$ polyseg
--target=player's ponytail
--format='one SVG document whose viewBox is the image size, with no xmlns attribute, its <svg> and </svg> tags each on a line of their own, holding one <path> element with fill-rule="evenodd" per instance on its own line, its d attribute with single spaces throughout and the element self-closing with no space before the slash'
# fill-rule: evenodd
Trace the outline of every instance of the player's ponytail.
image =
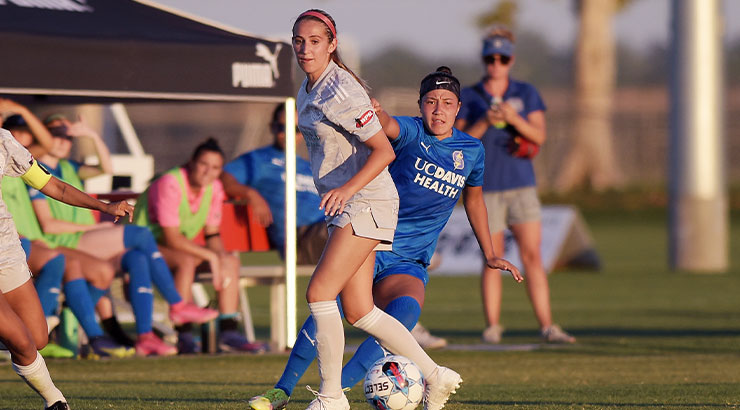
<svg viewBox="0 0 740 410">
<path fill-rule="evenodd" d="M 326 26 L 327 36 L 330 42 L 336 38 L 336 24 L 333 18 L 326 12 L 320 9 L 310 9 L 300 15 L 296 20 L 293 27 L 293 31 L 295 31 L 295 27 L 302 19 L 312 19 L 322 23 Z M 369 90 L 367 83 L 357 75 L 349 68 L 344 64 L 339 54 L 338 47 L 330 55 L 332 61 L 347 72 L 367 91 Z"/>
</svg>

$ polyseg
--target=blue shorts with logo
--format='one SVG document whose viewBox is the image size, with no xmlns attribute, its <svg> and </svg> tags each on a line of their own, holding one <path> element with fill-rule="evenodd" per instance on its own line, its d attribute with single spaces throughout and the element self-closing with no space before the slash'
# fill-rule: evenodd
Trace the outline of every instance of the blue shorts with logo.
<svg viewBox="0 0 740 410">
<path fill-rule="evenodd" d="M 410 275 L 420 279 L 425 287 L 430 279 L 425 265 L 419 261 L 402 257 L 392 252 L 387 251 L 376 253 L 375 272 L 373 282 L 376 283 L 390 276 L 401 274 Z"/>
</svg>

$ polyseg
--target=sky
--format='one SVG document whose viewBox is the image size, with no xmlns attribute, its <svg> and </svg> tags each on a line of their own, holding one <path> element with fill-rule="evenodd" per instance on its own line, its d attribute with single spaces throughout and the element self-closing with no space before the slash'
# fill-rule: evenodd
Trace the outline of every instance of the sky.
<svg viewBox="0 0 740 410">
<path fill-rule="evenodd" d="M 372 55 L 391 44 L 400 44 L 423 56 L 433 56 L 442 53 L 451 57 L 475 57 L 479 51 L 481 32 L 475 25 L 475 19 L 480 13 L 491 8 L 495 0 L 374 0 L 368 3 L 351 0 L 275 0 L 264 2 L 249 0 L 150 0 L 207 19 L 258 35 L 289 40 L 292 23 L 299 13 L 310 8 L 319 8 L 328 11 L 336 21 L 341 50 L 342 42 L 356 47 L 362 55 Z M 639 51 L 646 50 L 655 45 L 668 45 L 671 0 L 634 0 L 614 18 L 614 30 L 618 39 Z M 518 30 L 534 31 L 543 35 L 554 48 L 564 49 L 573 46 L 577 28 L 577 20 L 573 12 L 573 0 L 518 0 Z M 719 0 L 725 17 L 726 40 L 740 41 L 740 0 Z"/>
</svg>

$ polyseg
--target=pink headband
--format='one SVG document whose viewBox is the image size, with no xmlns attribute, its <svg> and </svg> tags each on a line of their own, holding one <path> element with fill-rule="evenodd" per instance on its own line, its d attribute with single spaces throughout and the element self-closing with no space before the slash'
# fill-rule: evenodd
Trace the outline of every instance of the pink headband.
<svg viewBox="0 0 740 410">
<path fill-rule="evenodd" d="M 297 20 L 299 20 L 304 17 L 309 16 L 317 18 L 321 20 L 330 30 L 336 39 L 336 30 L 330 19 L 321 13 L 314 11 L 310 10 L 303 13 L 299 16 Z"/>
</svg>

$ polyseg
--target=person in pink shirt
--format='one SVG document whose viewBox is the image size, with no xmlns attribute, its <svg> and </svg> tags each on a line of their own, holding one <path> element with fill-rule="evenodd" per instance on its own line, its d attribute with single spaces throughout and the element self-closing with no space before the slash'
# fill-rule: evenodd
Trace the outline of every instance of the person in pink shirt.
<svg viewBox="0 0 740 410">
<path fill-rule="evenodd" d="M 212 274 L 214 287 L 218 294 L 219 312 L 219 348 L 223 351 L 244 351 L 255 352 L 264 349 L 261 343 L 250 343 L 237 329 L 238 287 L 240 261 L 237 256 L 225 250 L 220 237 L 221 212 L 225 198 L 224 189 L 219 179 L 224 163 L 224 155 L 216 140 L 210 138 L 198 146 L 187 164 L 171 169 L 153 182 L 146 192 L 138 198 L 134 220 L 138 225 L 148 226 L 157 240 L 164 259 L 173 268 L 177 290 L 188 300 L 192 300 L 191 287 L 198 266 L 205 263 Z M 181 353 L 190 353 L 196 350 L 190 331 L 190 325 L 178 326 L 179 336 L 178 347 Z M 202 231 L 205 244 L 198 243 L 197 238 Z"/>
</svg>

